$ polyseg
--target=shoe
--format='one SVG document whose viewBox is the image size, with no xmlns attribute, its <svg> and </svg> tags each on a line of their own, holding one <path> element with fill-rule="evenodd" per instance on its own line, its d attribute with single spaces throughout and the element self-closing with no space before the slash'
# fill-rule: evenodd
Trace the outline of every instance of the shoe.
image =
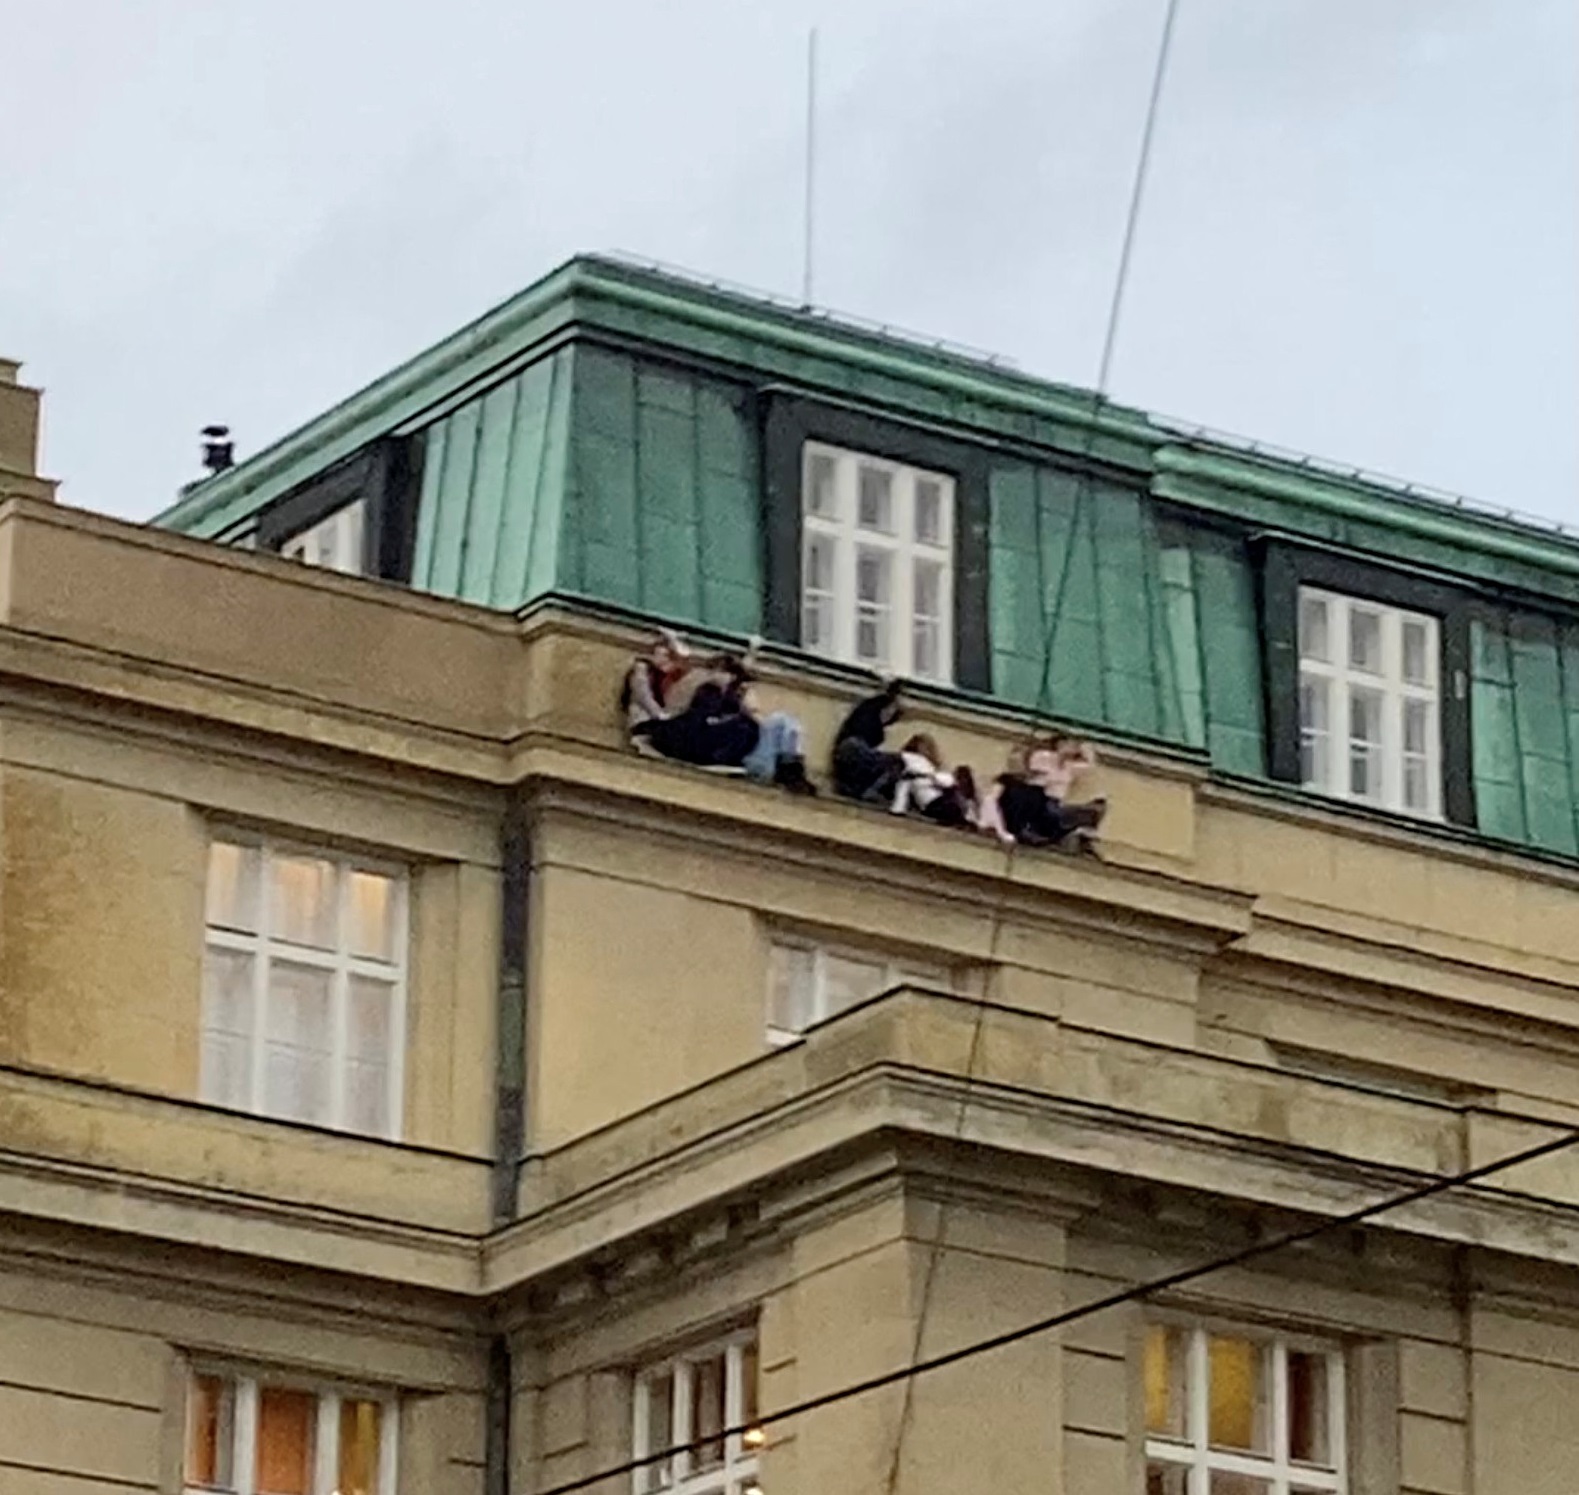
<svg viewBox="0 0 1579 1495">
<path fill-rule="evenodd" d="M 782 759 L 777 766 L 775 773 L 775 782 L 790 793 L 808 797 L 817 797 L 818 791 L 807 775 L 804 759 Z"/>
</svg>

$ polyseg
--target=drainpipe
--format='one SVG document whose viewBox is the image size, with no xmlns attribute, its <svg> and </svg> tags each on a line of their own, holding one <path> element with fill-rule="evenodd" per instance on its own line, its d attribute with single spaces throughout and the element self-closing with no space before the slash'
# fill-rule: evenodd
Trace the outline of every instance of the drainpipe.
<svg viewBox="0 0 1579 1495">
<path fill-rule="evenodd" d="M 517 786 L 509 791 L 500 831 L 502 912 L 497 1017 L 495 1152 L 491 1184 L 493 1228 L 506 1227 L 516 1216 L 520 1161 L 524 1150 L 525 1108 L 526 975 L 530 868 L 530 842 L 524 791 Z M 498 1332 L 490 1342 L 485 1413 L 485 1495 L 509 1495 L 511 1458 L 512 1356 L 507 1334 Z"/>
</svg>

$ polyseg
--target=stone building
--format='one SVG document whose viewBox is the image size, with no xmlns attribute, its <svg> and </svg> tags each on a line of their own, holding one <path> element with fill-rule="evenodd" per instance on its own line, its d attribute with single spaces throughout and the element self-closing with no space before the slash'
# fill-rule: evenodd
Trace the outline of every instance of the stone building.
<svg viewBox="0 0 1579 1495">
<path fill-rule="evenodd" d="M 6 1495 L 211 1491 L 267 1495 L 519 1495 L 563 1487 L 692 1495 L 1572 1495 L 1579 1486 L 1579 1151 L 1558 1153 L 1159 1293 L 1145 1284 L 1558 1137 L 1579 1115 L 1579 542 L 1544 528 L 1184 429 L 998 364 L 609 260 L 580 259 L 138 527 L 55 505 L 33 470 L 33 402 L 0 412 L 0 882 L 0 1490 Z M 631 752 L 614 701 L 627 661 L 661 623 L 709 648 L 760 634 L 762 701 L 800 717 L 820 776 L 838 719 L 883 670 L 908 678 L 909 720 L 989 780 L 1034 724 L 1073 726 L 1097 743 L 1109 813 L 1101 860 L 1018 847 L 835 798 L 803 798 Z M 779 1419 L 776 1412 L 1115 1293 L 1121 1304 L 925 1375 Z"/>
</svg>

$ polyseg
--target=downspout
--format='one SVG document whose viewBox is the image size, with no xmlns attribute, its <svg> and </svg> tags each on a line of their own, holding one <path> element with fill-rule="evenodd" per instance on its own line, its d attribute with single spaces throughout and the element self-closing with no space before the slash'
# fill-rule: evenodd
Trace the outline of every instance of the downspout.
<svg viewBox="0 0 1579 1495">
<path fill-rule="evenodd" d="M 500 831 L 502 909 L 497 1014 L 495 1151 L 491 1184 L 493 1229 L 502 1229 L 515 1219 L 520 1163 L 525 1146 L 526 1024 L 526 980 L 530 867 L 530 840 L 524 791 L 518 786 L 509 790 Z M 512 1442 L 513 1365 L 508 1333 L 496 1330 L 489 1347 L 485 1417 L 485 1495 L 509 1495 Z"/>
</svg>

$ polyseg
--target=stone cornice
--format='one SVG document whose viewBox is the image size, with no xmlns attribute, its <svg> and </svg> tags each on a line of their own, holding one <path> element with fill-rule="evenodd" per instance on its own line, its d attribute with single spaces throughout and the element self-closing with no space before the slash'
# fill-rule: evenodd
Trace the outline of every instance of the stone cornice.
<svg viewBox="0 0 1579 1495">
<path fill-rule="evenodd" d="M 575 1278 L 610 1254 L 653 1254 L 653 1271 L 729 1242 L 785 1229 L 847 1184 L 850 1159 L 923 1143 L 954 1149 L 958 1186 L 1033 1169 L 1042 1203 L 1057 1217 L 1099 1198 L 1109 1186 L 1219 1202 L 1237 1211 L 1336 1216 L 1449 1171 L 1508 1155 L 1553 1133 L 1550 1123 L 1375 1094 L 1349 1086 L 1076 1028 L 1031 1014 L 923 992 L 899 991 L 816 1028 L 804 1041 L 529 1163 L 522 1185 L 522 1219 L 497 1233 L 440 1230 L 366 1206 L 355 1212 L 246 1192 L 244 1159 L 231 1189 L 39 1154 L 0 1153 L 0 1207 L 17 1229 L 74 1226 L 211 1253 L 217 1261 L 261 1257 L 297 1271 L 323 1271 L 479 1300 Z M 1526 1260 L 1579 1265 L 1579 1160 L 1564 1157 L 1397 1211 L 1373 1228 L 1437 1243 L 1472 1245 Z M 389 1188 L 379 1144 L 348 1142 Z M 227 1117 L 239 1135 L 253 1124 Z"/>
</svg>

